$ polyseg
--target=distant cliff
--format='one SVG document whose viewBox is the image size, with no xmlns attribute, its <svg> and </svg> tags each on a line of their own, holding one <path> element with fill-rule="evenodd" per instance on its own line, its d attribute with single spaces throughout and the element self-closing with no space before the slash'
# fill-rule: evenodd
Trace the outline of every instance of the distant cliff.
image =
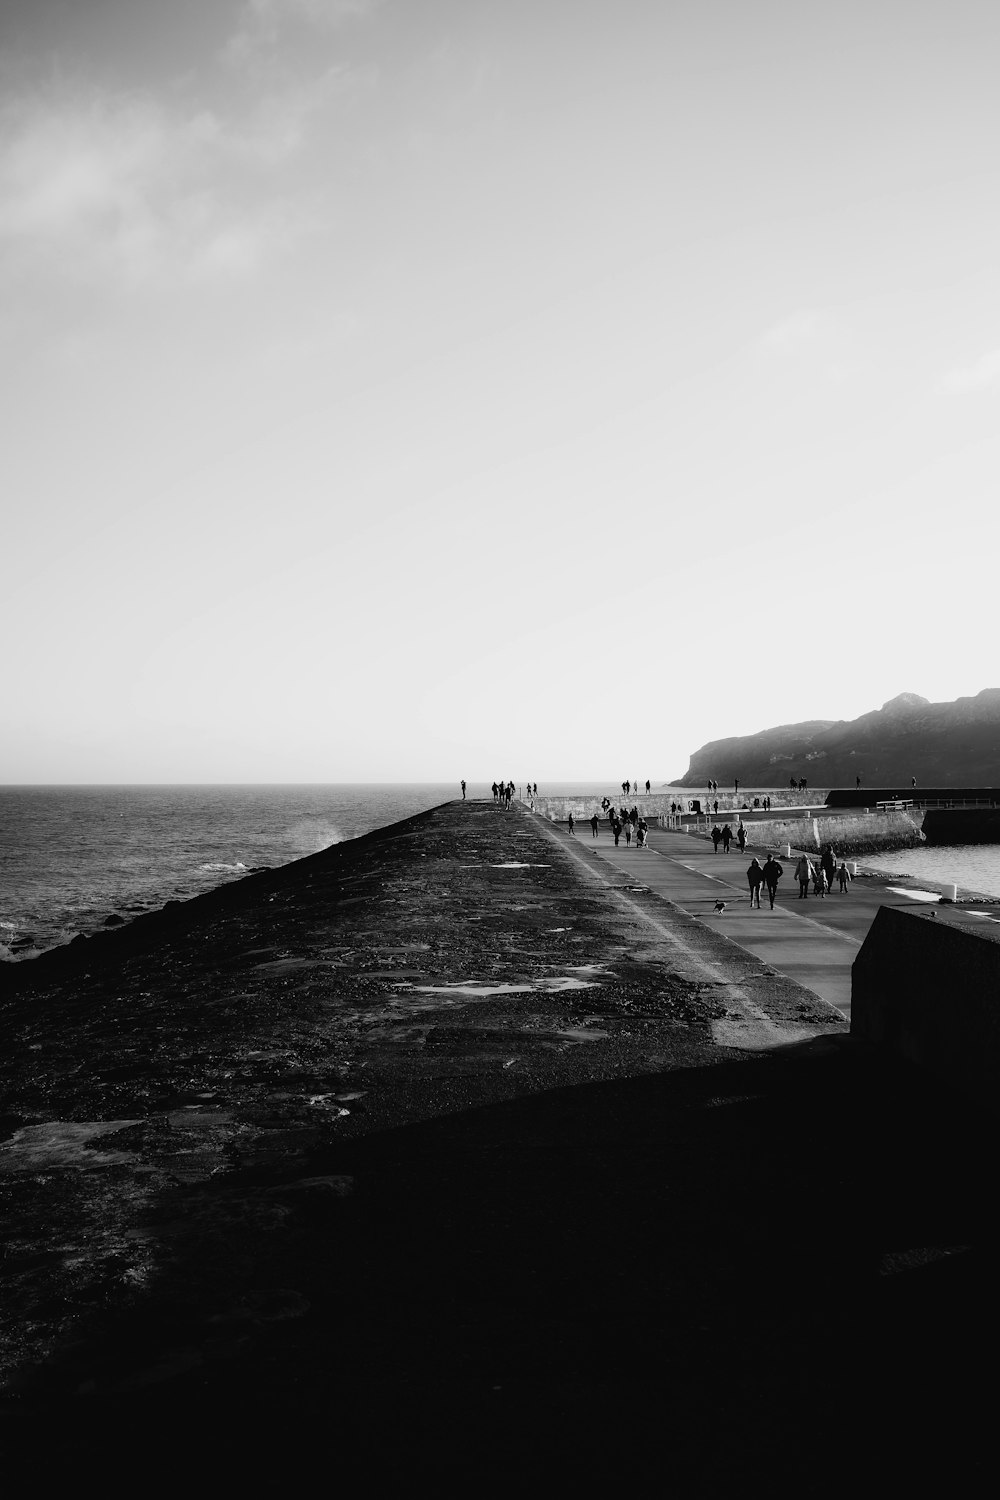
<svg viewBox="0 0 1000 1500">
<path fill-rule="evenodd" d="M 859 775 L 864 786 L 908 786 L 914 776 L 919 784 L 940 786 L 1000 786 L 1000 689 L 995 688 L 949 703 L 933 703 L 913 693 L 902 693 L 879 708 L 852 721 L 812 721 L 766 729 L 755 734 L 714 741 L 693 752 L 687 773 L 674 784 L 700 788 L 712 780 L 729 787 L 737 776 L 744 786 L 786 786 L 791 778 L 805 778 L 812 787 L 853 786 Z"/>
</svg>

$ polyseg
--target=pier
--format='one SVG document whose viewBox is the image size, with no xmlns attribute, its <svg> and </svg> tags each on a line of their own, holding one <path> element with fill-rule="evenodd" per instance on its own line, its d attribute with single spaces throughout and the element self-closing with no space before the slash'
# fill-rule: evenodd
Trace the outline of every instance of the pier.
<svg viewBox="0 0 1000 1500">
<path fill-rule="evenodd" d="M 30 1459 L 36 1480 L 99 1472 L 112 1493 L 154 1463 L 160 1483 L 288 1485 L 329 1473 L 353 1483 L 665 1482 L 687 1495 L 731 1495 L 758 1474 L 779 1494 L 836 1494 L 861 1471 L 886 1483 L 972 1485 L 992 1441 L 991 1392 L 969 1347 L 995 1337 L 995 1219 L 988 1120 L 967 1099 L 850 1037 L 840 978 L 868 902 L 859 889 L 796 905 L 787 868 L 778 911 L 741 912 L 736 895 L 748 858 L 718 855 L 691 835 L 655 830 L 649 850 L 618 850 L 513 807 L 457 802 L 11 969 L 2 997 L 6 1261 L 1 1429 L 9 1465 Z"/>
</svg>

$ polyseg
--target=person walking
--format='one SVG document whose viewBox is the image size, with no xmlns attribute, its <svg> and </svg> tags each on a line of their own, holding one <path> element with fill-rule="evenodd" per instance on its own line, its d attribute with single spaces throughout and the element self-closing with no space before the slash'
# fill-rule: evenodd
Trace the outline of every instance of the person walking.
<svg viewBox="0 0 1000 1500">
<path fill-rule="evenodd" d="M 724 853 L 728 854 L 733 835 L 730 825 L 727 822 L 722 829 L 721 835 Z"/>
<path fill-rule="evenodd" d="M 737 840 L 741 854 L 745 852 L 747 837 L 746 830 L 741 821 L 737 831 Z"/>
<path fill-rule="evenodd" d="M 714 847 L 714 852 L 717 854 L 722 835 L 721 830 L 717 824 L 712 827 L 711 836 Z"/>
<path fill-rule="evenodd" d="M 827 877 L 824 869 L 822 865 L 814 867 L 813 880 L 813 884 L 814 894 L 825 898 L 827 887 Z"/>
<path fill-rule="evenodd" d="M 764 878 L 764 872 L 755 856 L 747 870 L 747 877 L 750 890 L 750 902 L 751 908 L 760 909 L 760 888 Z"/>
<path fill-rule="evenodd" d="M 590 820 L 590 825 L 592 829 L 592 838 L 598 838 L 599 822 L 598 814 L 595 811 Z"/>
<path fill-rule="evenodd" d="M 615 847 L 618 847 L 621 833 L 621 824 L 616 818 L 613 822 L 612 827 Z"/>
<path fill-rule="evenodd" d="M 763 878 L 768 892 L 770 907 L 773 911 L 778 882 L 783 873 L 783 867 L 774 857 L 773 853 L 769 852 L 765 863 L 762 869 Z"/>
<path fill-rule="evenodd" d="M 836 864 L 836 858 L 831 844 L 827 844 L 823 850 L 820 863 L 826 879 L 827 888 L 832 891 Z"/>
<path fill-rule="evenodd" d="M 843 858 L 837 868 L 837 876 L 841 893 L 845 893 L 847 889 L 848 883 L 854 878 L 847 866 Z"/>
<path fill-rule="evenodd" d="M 799 884 L 799 899 L 808 899 L 810 882 L 815 878 L 815 869 L 808 857 L 804 853 L 799 859 L 795 868 L 795 877 Z"/>
<path fill-rule="evenodd" d="M 624 823 L 624 829 L 626 842 L 626 846 L 630 848 L 632 833 L 632 824 L 630 819 L 626 819 Z"/>
<path fill-rule="evenodd" d="M 571 811 L 568 815 L 568 830 L 570 835 L 574 835 L 574 817 Z"/>
</svg>

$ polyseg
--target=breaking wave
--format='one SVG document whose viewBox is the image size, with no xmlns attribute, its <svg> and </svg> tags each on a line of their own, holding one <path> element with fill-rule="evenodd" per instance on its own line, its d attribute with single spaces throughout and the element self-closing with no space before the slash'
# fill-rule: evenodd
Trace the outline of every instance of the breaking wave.
<svg viewBox="0 0 1000 1500">
<path fill-rule="evenodd" d="M 246 871 L 248 867 L 242 862 L 231 863 L 217 862 L 209 862 L 199 866 L 199 871 L 212 872 L 230 872 L 237 873 Z"/>
</svg>

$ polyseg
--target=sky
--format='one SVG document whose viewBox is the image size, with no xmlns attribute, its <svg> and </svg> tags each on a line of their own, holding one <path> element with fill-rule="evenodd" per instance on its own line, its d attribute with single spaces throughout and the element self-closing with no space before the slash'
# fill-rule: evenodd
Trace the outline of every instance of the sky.
<svg viewBox="0 0 1000 1500">
<path fill-rule="evenodd" d="M 968 0 L 604 0 L 0 0 L 0 492 L 2 507 L 0 782 L 71 782 L 671 779 L 705 741 L 803 719 L 852 719 L 906 690 L 940 702 L 995 686 L 995 518 L 1000 472 L 1000 7 Z"/>
</svg>

